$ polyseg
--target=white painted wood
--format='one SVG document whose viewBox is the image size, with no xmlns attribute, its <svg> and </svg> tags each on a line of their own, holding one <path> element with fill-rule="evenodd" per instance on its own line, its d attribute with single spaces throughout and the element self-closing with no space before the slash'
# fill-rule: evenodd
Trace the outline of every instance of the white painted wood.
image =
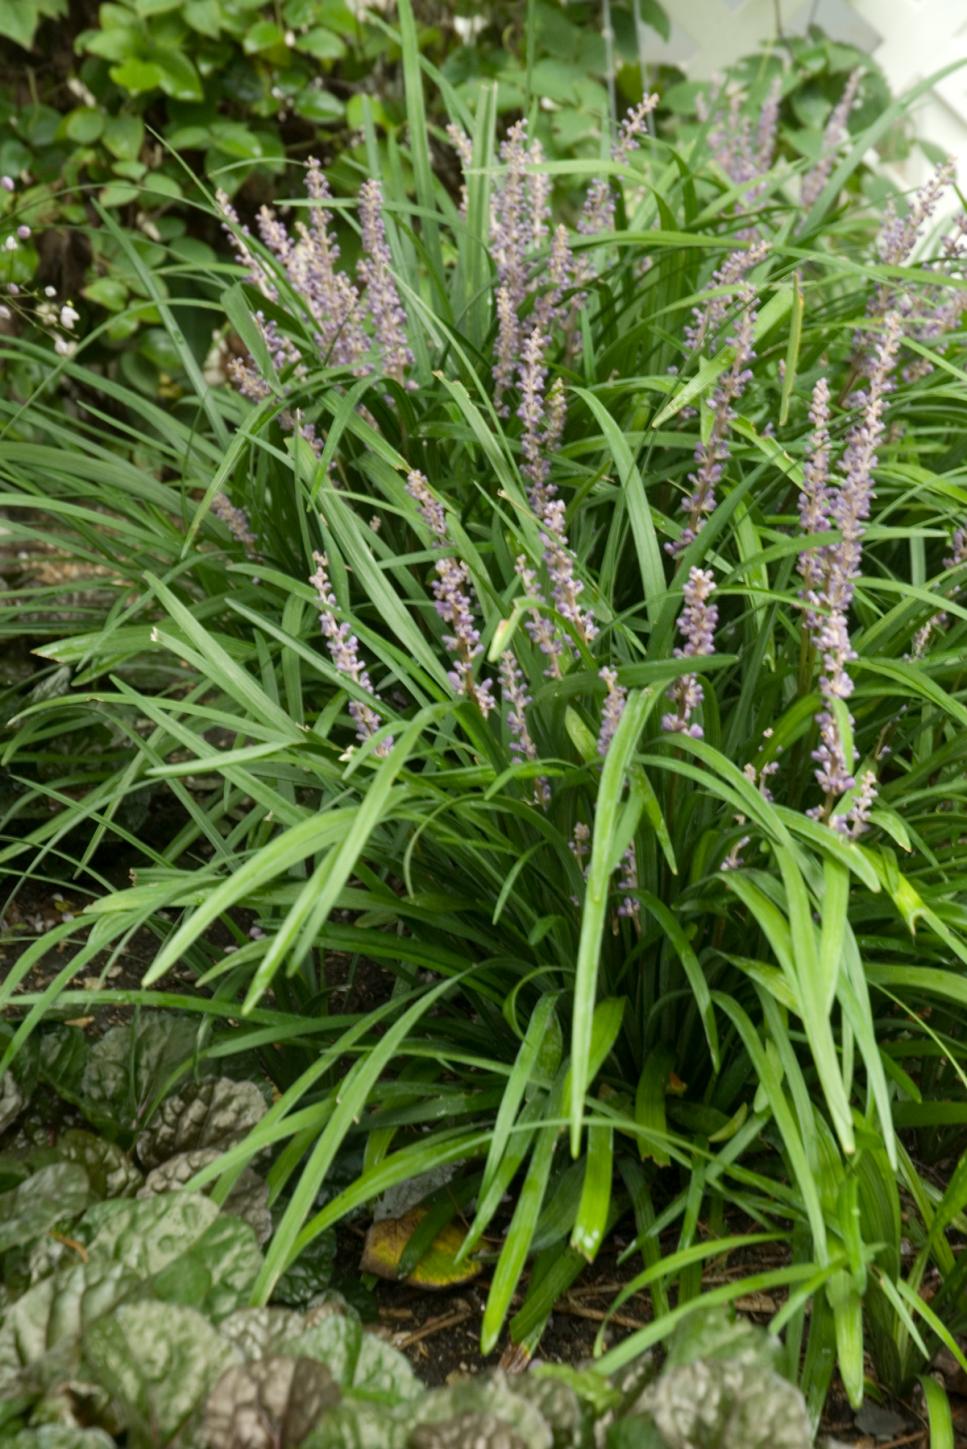
<svg viewBox="0 0 967 1449">
<path fill-rule="evenodd" d="M 699 80 L 712 77 L 745 54 L 776 39 L 781 25 L 782 34 L 802 34 L 812 19 L 834 38 L 866 50 L 882 68 L 895 94 L 900 94 L 949 62 L 959 59 L 967 61 L 967 0 L 665 0 L 673 24 L 670 42 L 662 42 L 649 30 L 644 39 L 649 60 L 674 63 Z M 961 183 L 967 182 L 967 64 L 946 78 L 917 104 L 913 117 L 917 134 L 942 147 L 958 162 Z M 890 169 L 902 186 L 916 186 L 932 169 L 917 147 L 912 158 Z"/>
</svg>

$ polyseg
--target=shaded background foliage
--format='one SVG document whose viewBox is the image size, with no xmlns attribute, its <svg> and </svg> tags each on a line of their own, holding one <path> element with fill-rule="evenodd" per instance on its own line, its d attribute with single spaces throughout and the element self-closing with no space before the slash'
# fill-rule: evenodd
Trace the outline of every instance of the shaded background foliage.
<svg viewBox="0 0 967 1449">
<path fill-rule="evenodd" d="M 214 319 L 209 309 L 184 305 L 197 288 L 196 269 L 215 265 L 226 251 L 207 202 L 212 184 L 234 194 L 243 215 L 294 189 L 292 168 L 318 152 L 339 191 L 353 193 L 368 168 L 363 131 L 371 126 L 379 150 L 398 149 L 406 119 L 399 48 L 388 11 L 331 0 L 193 0 L 48 1 L 46 5 L 7 0 L 0 8 L 0 172 L 19 178 L 16 201 L 0 198 L 10 219 L 30 225 L 34 236 L 14 254 L 0 253 L 0 280 L 56 292 L 82 309 L 85 328 L 100 326 L 89 361 L 152 395 L 161 387 L 170 397 L 185 385 L 182 366 L 130 253 L 96 220 L 95 202 L 123 222 L 139 262 L 153 270 L 162 296 L 177 286 L 180 323 L 200 361 L 208 350 Z M 498 115 L 532 112 L 532 131 L 552 159 L 600 155 L 611 112 L 639 101 L 644 90 L 658 84 L 664 101 L 656 123 L 661 134 L 689 139 L 698 85 L 647 63 L 649 29 L 666 34 L 669 16 L 653 1 L 612 5 L 613 54 L 599 34 L 599 6 L 544 0 L 541 4 L 458 7 L 421 3 L 416 7 L 421 53 L 452 95 L 473 108 L 484 85 L 495 85 Z M 859 54 L 816 33 L 785 45 L 796 66 L 795 81 L 783 92 L 781 151 L 792 159 L 818 157 L 824 122 Z M 435 165 L 456 190 L 458 180 L 439 102 L 431 101 L 430 137 Z M 849 123 L 860 130 L 887 102 L 886 86 L 866 60 L 861 100 Z M 779 56 L 751 58 L 736 75 L 761 99 L 779 65 Z M 6 370 L 24 396 L 38 380 L 38 371 L 7 361 Z M 890 186 L 871 173 L 860 173 L 855 184 L 880 201 Z M 894 155 L 910 144 L 902 123 L 881 143 Z"/>
</svg>

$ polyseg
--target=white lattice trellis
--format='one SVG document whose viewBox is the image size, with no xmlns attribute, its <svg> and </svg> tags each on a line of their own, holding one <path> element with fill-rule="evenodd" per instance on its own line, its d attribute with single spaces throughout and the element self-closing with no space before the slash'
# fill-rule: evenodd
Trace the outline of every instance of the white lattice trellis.
<svg viewBox="0 0 967 1449">
<path fill-rule="evenodd" d="M 812 19 L 835 38 L 867 50 L 882 67 L 894 91 L 899 94 L 953 60 L 967 59 L 967 0 L 673 0 L 666 7 L 673 21 L 669 42 L 656 42 L 652 31 L 644 38 L 650 58 L 674 62 L 695 78 L 707 78 L 781 32 L 787 34 L 801 33 Z M 967 64 L 941 82 L 918 103 L 915 113 L 918 133 L 941 147 L 958 160 L 962 181 L 967 179 Z M 918 151 L 897 173 L 897 179 L 907 185 L 917 184 L 929 168 Z"/>
</svg>

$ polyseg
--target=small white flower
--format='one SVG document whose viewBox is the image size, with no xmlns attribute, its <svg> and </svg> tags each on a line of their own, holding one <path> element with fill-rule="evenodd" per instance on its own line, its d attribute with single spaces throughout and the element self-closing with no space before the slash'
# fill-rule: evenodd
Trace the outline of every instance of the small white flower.
<svg viewBox="0 0 967 1449">
<path fill-rule="evenodd" d="M 11 233 L 5 238 L 4 245 L 4 249 L 11 252 L 18 249 L 18 241 L 15 235 Z"/>
<path fill-rule="evenodd" d="M 80 315 L 69 302 L 61 306 L 60 315 L 60 324 L 65 330 L 70 331 L 76 322 L 80 319 Z"/>
<path fill-rule="evenodd" d="M 0 320 L 9 320 L 11 316 L 11 310 L 6 306 L 0 303 Z"/>
<path fill-rule="evenodd" d="M 161 240 L 161 233 L 153 221 L 142 212 L 138 217 L 138 224 L 143 233 L 152 241 L 159 244 Z"/>
<path fill-rule="evenodd" d="M 49 302 L 43 302 L 38 305 L 36 311 L 37 320 L 43 327 L 54 327 L 57 322 L 57 309 Z"/>
<path fill-rule="evenodd" d="M 9 192 L 13 192 L 15 189 L 15 183 L 12 177 L 8 175 L 0 176 L 0 187 Z"/>
<path fill-rule="evenodd" d="M 72 356 L 76 352 L 77 344 L 75 340 L 57 336 L 54 341 L 55 351 L 60 355 L 66 357 Z"/>
<path fill-rule="evenodd" d="M 67 80 L 66 84 L 69 91 L 86 106 L 93 109 L 97 108 L 97 100 L 88 87 L 78 77 L 72 77 Z"/>
<path fill-rule="evenodd" d="M 296 36 L 293 30 L 290 29 L 285 32 L 284 37 L 284 42 L 287 47 L 292 48 L 296 43 Z"/>
<path fill-rule="evenodd" d="M 44 289 L 44 295 L 48 298 L 53 298 L 56 294 L 56 287 L 47 284 Z"/>
<path fill-rule="evenodd" d="M 463 44 L 472 44 L 478 35 L 486 28 L 487 22 L 486 17 L 477 15 L 473 17 L 461 16 L 454 16 L 452 23 L 455 32 Z"/>
</svg>

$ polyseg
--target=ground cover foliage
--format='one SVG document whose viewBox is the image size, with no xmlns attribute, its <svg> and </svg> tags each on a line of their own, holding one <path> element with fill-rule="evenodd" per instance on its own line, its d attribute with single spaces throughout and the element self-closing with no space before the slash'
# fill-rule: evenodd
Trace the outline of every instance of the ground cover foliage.
<svg viewBox="0 0 967 1449">
<path fill-rule="evenodd" d="M 245 1296 L 266 1305 L 301 1253 L 396 1184 L 423 1181 L 430 1210 L 399 1264 L 404 1277 L 448 1223 L 462 1224 L 461 1260 L 482 1255 L 492 1271 L 481 1340 L 535 1350 L 553 1306 L 621 1221 L 635 1224 L 626 1294 L 648 1290 L 655 1320 L 604 1354 L 599 1371 L 615 1375 L 698 1313 L 757 1289 L 779 1293 L 780 1370 L 800 1385 L 814 1427 L 835 1370 L 856 1405 L 867 1380 L 898 1394 L 921 1384 L 936 1443 L 953 1443 L 950 1409 L 926 1369 L 939 1343 L 961 1357 L 964 1091 L 964 732 L 963 231 L 936 210 L 955 198 L 944 173 L 885 216 L 862 204 L 857 168 L 910 100 L 849 131 L 858 74 L 824 115 L 824 150 L 796 158 L 774 144 L 787 73 L 706 97 L 681 135 L 656 137 L 646 97 L 616 133 L 611 159 L 548 161 L 522 122 L 500 127 L 490 90 L 472 108 L 421 58 L 412 13 L 402 5 L 399 30 L 408 128 L 397 144 L 366 130 L 366 181 L 347 199 L 310 163 L 285 215 L 265 214 L 254 230 L 226 197 L 218 210 L 239 260 L 216 304 L 240 340 L 228 387 L 209 386 L 178 322 L 179 310 L 106 209 L 101 222 L 136 271 L 195 391 L 168 409 L 68 354 L 57 368 L 90 395 L 71 417 L 47 397 L 6 405 L 2 504 L 25 547 L 52 530 L 88 578 L 36 588 L 28 602 L 49 668 L 10 721 L 4 757 L 22 792 L 7 812 L 3 868 L 41 877 L 74 868 L 91 904 L 25 952 L 0 989 L 12 1012 L 2 1066 L 17 1068 L 52 1010 L 88 1004 L 83 972 L 146 927 L 160 943 L 141 990 L 100 992 L 100 1000 L 177 1007 L 196 1034 L 198 1061 L 264 1051 L 277 1096 L 254 1129 L 189 1179 L 222 1202 L 267 1149 L 271 1233 Z M 448 112 L 464 189 L 448 188 L 430 164 L 424 86 Z M 349 970 L 381 968 L 386 997 L 370 1012 L 343 1009 Z M 108 840 L 130 846 L 136 877 L 128 889 L 106 890 L 98 855 Z M 701 1293 L 703 1265 L 747 1252 L 750 1275 Z M 43 991 L 22 990 L 35 962 L 57 945 L 64 963 Z M 165 985 L 175 965 L 209 994 L 179 997 Z M 755 1249 L 778 1243 L 787 1261 L 756 1272 Z M 35 360 L 51 354 L 25 339 L 6 350 Z"/>
<path fill-rule="evenodd" d="M 265 1179 L 248 1168 L 221 1209 L 210 1197 L 175 1189 L 205 1161 L 238 1144 L 266 1117 L 272 1095 L 267 1079 L 213 1075 L 199 1064 L 190 1018 L 148 1011 L 90 1043 L 78 1026 L 56 1026 L 21 1057 L 0 1091 L 0 1255 L 4 1314 L 0 1334 L 0 1420 L 5 1442 L 56 1449 L 95 1449 L 119 1439 L 130 1445 L 309 1446 L 438 1449 L 472 1443 L 567 1449 L 633 1443 L 673 1449 L 695 1442 L 781 1443 L 804 1449 L 813 1441 L 802 1395 L 775 1370 L 780 1346 L 758 1329 L 712 1314 L 678 1334 L 660 1374 L 651 1355 L 641 1356 L 613 1379 L 558 1366 L 510 1379 L 500 1372 L 437 1390 L 425 1391 L 402 1353 L 365 1329 L 355 1309 L 332 1286 L 332 1255 L 302 1261 L 276 1284 L 270 1307 L 249 1306 L 270 1224 Z M 51 1130 L 51 1091 L 85 1124 Z"/>
</svg>

